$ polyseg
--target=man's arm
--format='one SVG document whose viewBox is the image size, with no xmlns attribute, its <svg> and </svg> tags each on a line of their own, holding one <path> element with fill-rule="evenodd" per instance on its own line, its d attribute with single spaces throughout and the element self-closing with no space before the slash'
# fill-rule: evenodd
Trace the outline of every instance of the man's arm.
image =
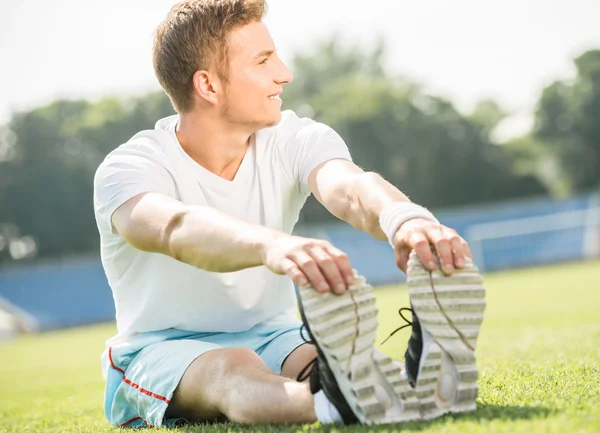
<svg viewBox="0 0 600 433">
<path fill-rule="evenodd" d="M 186 263 L 202 269 L 219 272 L 228 272 L 255 266 L 262 265 L 261 252 L 268 240 L 275 236 L 275 232 L 265 227 L 256 226 L 231 217 L 215 209 L 204 206 L 189 206 L 160 193 L 144 193 L 130 199 L 113 213 L 112 222 L 118 233 L 133 246 L 144 251 L 164 254 Z"/>
<path fill-rule="evenodd" d="M 112 224 L 119 234 L 134 247 L 143 251 L 164 254 L 190 265 L 213 272 L 230 272 L 256 266 L 264 265 L 277 274 L 287 274 L 299 285 L 311 284 L 322 293 L 331 290 L 341 294 L 353 279 L 352 267 L 346 255 L 325 241 L 294 236 L 235 218 L 208 206 L 190 206 L 162 194 L 149 192 L 140 194 L 128 200 L 112 214 Z"/>
<path fill-rule="evenodd" d="M 407 196 L 376 173 L 364 171 L 348 160 L 334 159 L 321 164 L 312 171 L 309 177 L 309 186 L 316 198 L 335 216 L 349 223 L 356 228 L 369 234 L 377 239 L 387 240 L 387 236 L 381 228 L 379 216 L 385 207 L 396 202 L 410 202 Z M 403 223 L 390 241 L 394 248 L 398 266 L 405 271 L 410 251 L 414 249 L 426 267 L 432 270 L 437 267 L 429 245 L 434 244 L 445 273 L 452 273 L 455 267 L 462 268 L 465 263 L 465 255 L 470 256 L 468 245 L 455 231 L 440 224 L 421 218 L 414 218 Z"/>
<path fill-rule="evenodd" d="M 409 201 L 408 197 L 376 173 L 364 171 L 353 163 L 343 159 L 334 159 L 321 164 L 314 169 L 309 176 L 309 186 L 316 198 L 335 216 L 347 222 L 356 228 L 369 234 L 378 240 L 388 240 L 379 223 L 379 216 L 383 208 L 389 203 L 401 201 Z"/>
</svg>

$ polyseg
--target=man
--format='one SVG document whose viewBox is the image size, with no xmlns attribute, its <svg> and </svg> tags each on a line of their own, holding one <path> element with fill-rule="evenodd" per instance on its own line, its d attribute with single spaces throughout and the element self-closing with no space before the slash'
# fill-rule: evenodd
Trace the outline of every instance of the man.
<svg viewBox="0 0 600 433">
<path fill-rule="evenodd" d="M 293 77 L 279 57 L 262 19 L 266 6 L 263 0 L 187 0 L 175 5 L 157 31 L 154 47 L 155 73 L 179 115 L 160 120 L 154 130 L 141 132 L 109 155 L 96 172 L 94 194 L 95 212 L 101 239 L 102 261 L 115 299 L 118 335 L 108 341 L 102 364 L 106 380 L 105 413 L 112 424 L 120 426 L 161 426 L 182 419 L 193 421 L 225 419 L 242 423 L 281 423 L 344 422 L 379 423 L 428 418 L 453 410 L 471 410 L 474 405 L 477 372 L 472 354 L 480 317 L 463 318 L 461 311 L 473 312 L 479 307 L 479 278 L 470 261 L 466 242 L 374 172 L 369 174 L 353 164 L 344 141 L 329 127 L 280 110 L 282 89 Z M 391 241 L 399 268 L 406 271 L 410 252 L 414 249 L 425 266 L 413 255 L 408 275 L 417 291 L 412 300 L 416 315 L 404 373 L 397 364 L 373 349 L 377 315 L 370 286 L 354 272 L 347 256 L 328 242 L 290 235 L 303 204 L 311 192 L 336 216 L 379 239 Z M 293 281 L 299 286 L 300 309 L 307 330 L 301 335 Z M 443 303 L 458 298 L 455 308 L 444 312 Z M 432 292 L 430 281 L 437 281 L 439 292 Z M 471 282 L 469 295 L 460 287 Z"/>
</svg>

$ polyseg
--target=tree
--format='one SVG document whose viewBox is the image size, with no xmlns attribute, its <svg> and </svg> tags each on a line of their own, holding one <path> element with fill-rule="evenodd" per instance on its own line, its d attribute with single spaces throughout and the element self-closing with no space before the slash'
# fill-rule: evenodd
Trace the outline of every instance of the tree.
<svg viewBox="0 0 600 433">
<path fill-rule="evenodd" d="M 0 160 L 0 221 L 15 242 L 35 242 L 35 249 L 39 257 L 70 255 L 98 251 L 99 241 L 93 213 L 92 197 L 94 172 L 107 153 L 129 139 L 133 134 L 142 129 L 152 128 L 157 118 L 173 113 L 169 101 L 164 95 L 158 93 L 128 100 L 106 98 L 94 103 L 83 101 L 57 101 L 47 106 L 14 115 L 3 135 L 11 137 L 11 148 L 5 151 L 6 157 Z M 14 254 L 0 254 L 0 263 L 14 259 Z M 5 244 L 11 241 L 6 234 Z M 25 254 L 22 258 L 31 257 Z"/>
<path fill-rule="evenodd" d="M 312 57 L 304 55 L 298 57 L 292 66 L 297 78 L 284 93 L 285 105 L 302 114 L 313 115 L 339 132 L 348 144 L 355 161 L 365 169 L 378 172 L 418 202 L 431 207 L 454 206 L 531 195 L 546 194 L 544 186 L 533 176 L 513 171 L 514 160 L 508 151 L 489 142 L 489 130 L 504 116 L 499 107 L 489 102 L 480 104 L 472 119 L 461 115 L 449 101 L 425 94 L 418 85 L 405 79 L 388 75 L 381 68 L 385 51 L 382 44 L 369 53 L 355 47 L 345 48 L 332 40 L 318 47 Z M 303 222 L 327 220 L 331 218 L 318 203 L 311 199 L 304 208 Z"/>
<path fill-rule="evenodd" d="M 592 50 L 584 53 L 574 60 L 577 72 L 575 79 L 571 82 L 557 81 L 545 88 L 538 103 L 535 126 L 533 136 L 546 144 L 547 149 L 560 164 L 563 172 L 567 174 L 569 182 L 569 189 L 575 191 L 583 191 L 600 185 L 600 123 L 598 119 L 600 115 L 600 50 Z"/>
</svg>

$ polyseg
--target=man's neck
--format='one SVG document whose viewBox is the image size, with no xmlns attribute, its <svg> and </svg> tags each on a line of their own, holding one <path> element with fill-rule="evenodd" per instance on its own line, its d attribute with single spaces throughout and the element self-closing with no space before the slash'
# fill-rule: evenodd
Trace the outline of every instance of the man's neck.
<svg viewBox="0 0 600 433">
<path fill-rule="evenodd" d="M 225 121 L 221 118 L 208 115 L 200 116 L 195 113 L 181 114 L 176 130 L 176 134 L 182 148 L 194 161 L 209 171 L 227 180 L 233 180 L 242 162 L 248 148 L 252 131 Z"/>
</svg>

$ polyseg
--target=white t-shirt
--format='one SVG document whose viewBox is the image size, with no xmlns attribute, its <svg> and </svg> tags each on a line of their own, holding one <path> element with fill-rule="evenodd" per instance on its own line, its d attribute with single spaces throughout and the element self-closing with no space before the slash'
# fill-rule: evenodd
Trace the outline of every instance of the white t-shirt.
<svg viewBox="0 0 600 433">
<path fill-rule="evenodd" d="M 101 240 L 101 259 L 114 297 L 119 338 L 138 333 L 172 328 L 202 332 L 237 332 L 246 330 L 261 322 L 295 320 L 296 303 L 292 280 L 288 277 L 276 275 L 263 266 L 227 273 L 208 272 L 177 261 L 166 255 L 144 252 L 131 246 L 116 232 L 111 222 L 112 213 L 129 199 L 143 192 L 159 192 L 187 204 L 210 206 L 238 218 L 291 234 L 304 202 L 309 195 L 308 178 L 312 170 L 322 162 L 336 158 L 351 159 L 347 146 L 338 134 L 327 126 L 285 111 L 279 124 L 256 133 L 233 181 L 226 180 L 203 168 L 184 152 L 174 132 L 179 116 L 172 116 L 158 121 L 154 130 L 142 131 L 109 154 L 96 172 L 94 183 L 94 209 Z"/>
</svg>

